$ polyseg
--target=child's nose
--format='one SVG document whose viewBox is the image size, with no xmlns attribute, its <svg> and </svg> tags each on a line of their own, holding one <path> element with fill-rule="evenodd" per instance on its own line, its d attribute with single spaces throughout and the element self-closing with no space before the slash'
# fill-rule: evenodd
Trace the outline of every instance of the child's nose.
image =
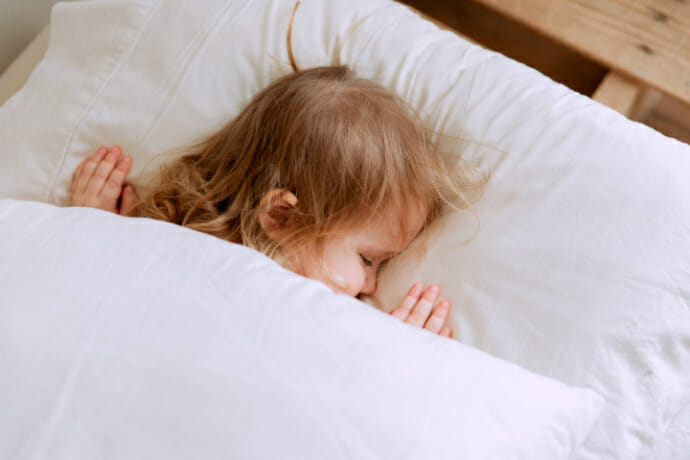
<svg viewBox="0 0 690 460">
<path fill-rule="evenodd" d="M 377 283 L 376 276 L 374 275 L 368 274 L 366 277 L 365 282 L 360 292 L 362 294 L 367 295 L 371 295 L 375 292 Z"/>
</svg>

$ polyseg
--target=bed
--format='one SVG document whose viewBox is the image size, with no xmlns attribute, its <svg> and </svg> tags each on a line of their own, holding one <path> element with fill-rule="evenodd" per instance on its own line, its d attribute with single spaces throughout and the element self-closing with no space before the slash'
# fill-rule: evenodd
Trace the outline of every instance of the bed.
<svg viewBox="0 0 690 460">
<path fill-rule="evenodd" d="M 450 161 L 476 165 L 492 174 L 485 191 L 472 213 L 449 213 L 387 268 L 376 295 L 365 303 L 332 293 L 324 286 L 285 271 L 253 251 L 162 222 L 123 218 L 95 210 L 68 208 L 71 171 L 96 146 L 118 144 L 135 158 L 132 181 L 143 182 L 167 156 L 158 154 L 212 132 L 271 80 L 290 71 L 285 39 L 294 1 L 98 1 L 55 5 L 49 26 L 0 80 L 0 95 L 26 84 L 0 107 L 0 227 L 2 231 L 0 278 L 0 452 L 3 458 L 458 458 L 687 459 L 690 448 L 690 186 L 690 148 L 566 88 L 523 65 L 469 43 L 392 1 L 302 1 L 295 15 L 291 44 L 299 67 L 345 64 L 403 96 L 418 110 Z M 450 321 L 458 340 L 451 341 L 411 328 L 386 315 L 412 281 L 437 282 L 456 306 Z"/>
</svg>

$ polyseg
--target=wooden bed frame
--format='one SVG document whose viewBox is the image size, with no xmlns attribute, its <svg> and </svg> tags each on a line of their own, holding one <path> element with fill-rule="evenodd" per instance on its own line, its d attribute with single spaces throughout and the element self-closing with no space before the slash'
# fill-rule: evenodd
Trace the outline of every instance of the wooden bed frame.
<svg viewBox="0 0 690 460">
<path fill-rule="evenodd" d="M 641 121 L 669 135 L 690 143 L 690 1 L 668 0 L 405 0 L 404 2 L 482 44 L 523 62 L 613 108 L 634 120 Z M 556 72 L 582 73 L 583 78 L 597 78 L 592 91 L 575 87 Z M 599 76 L 588 76 L 582 71 L 584 60 L 601 69 Z M 530 46 L 523 37 L 530 34 L 537 40 L 553 41 L 555 45 Z M 536 54 L 545 50 L 543 69 L 528 59 L 540 59 L 529 55 L 532 51 Z M 498 33 L 520 39 L 512 42 L 495 38 Z M 579 61 L 555 55 L 567 53 L 579 55 Z M 565 69 L 555 69 L 555 62 L 565 63 Z"/>
</svg>

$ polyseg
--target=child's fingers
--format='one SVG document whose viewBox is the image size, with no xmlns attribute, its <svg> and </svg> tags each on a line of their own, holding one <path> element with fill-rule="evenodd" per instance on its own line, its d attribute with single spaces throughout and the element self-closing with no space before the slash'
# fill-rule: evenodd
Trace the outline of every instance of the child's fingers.
<svg viewBox="0 0 690 460">
<path fill-rule="evenodd" d="M 453 332 L 451 328 L 445 327 L 440 331 L 439 335 L 449 338 L 453 338 Z"/>
<path fill-rule="evenodd" d="M 75 169 L 73 175 L 73 180 L 77 179 L 76 178 L 83 170 L 84 165 L 86 161 L 86 159 L 82 159 L 82 160 Z"/>
<path fill-rule="evenodd" d="M 132 158 L 129 156 L 123 156 L 120 160 L 114 170 L 110 174 L 103 187 L 100 193 L 102 197 L 112 200 L 113 199 L 117 200 L 122 192 L 124 183 L 132 165 Z"/>
<path fill-rule="evenodd" d="M 77 169 L 81 168 L 80 173 L 75 176 L 76 181 L 75 188 L 77 191 L 81 191 L 85 190 L 94 171 L 102 159 L 108 152 L 105 147 L 101 146 L 94 155 L 85 159 Z"/>
<path fill-rule="evenodd" d="M 105 146 L 99 146 L 99 147 L 92 157 L 94 159 L 97 161 L 100 161 L 104 159 L 104 158 L 110 150 Z"/>
<path fill-rule="evenodd" d="M 87 187 L 87 194 L 98 197 L 106 181 L 115 167 L 122 151 L 115 145 L 105 156 L 102 161 L 98 164 L 90 178 Z"/>
<path fill-rule="evenodd" d="M 424 290 L 424 285 L 420 283 L 415 283 L 410 289 L 405 297 L 398 307 L 396 307 L 390 314 L 403 321 L 405 321 L 408 317 L 412 309 L 419 299 Z"/>
<path fill-rule="evenodd" d="M 80 164 L 77 169 L 80 171 L 79 175 L 81 179 L 81 184 L 84 188 L 88 182 L 89 179 L 95 170 L 99 163 L 105 156 L 108 152 L 107 148 L 101 145 L 93 155 L 82 160 Z"/>
<path fill-rule="evenodd" d="M 118 212 L 122 215 L 129 215 L 132 210 L 138 202 L 138 196 L 135 187 L 129 184 L 124 186 L 122 190 L 122 195 L 121 206 Z"/>
<path fill-rule="evenodd" d="M 442 329 L 443 324 L 448 316 L 450 309 L 450 303 L 446 300 L 444 300 L 439 302 L 433 310 L 426 323 L 423 328 L 435 333 L 439 333 Z"/>
<path fill-rule="evenodd" d="M 429 286 L 415 306 L 409 316 L 405 321 L 409 324 L 416 326 L 421 327 L 425 324 L 432 310 L 433 306 L 438 299 L 440 291 L 438 286 L 434 285 Z"/>
<path fill-rule="evenodd" d="M 92 159 L 93 160 L 98 164 L 101 160 L 102 161 L 109 151 L 109 149 L 108 148 L 104 146 L 100 146 L 92 156 L 87 158 L 86 160 Z"/>
<path fill-rule="evenodd" d="M 73 174 L 71 181 L 71 188 L 73 194 L 77 189 L 78 180 L 81 176 L 83 172 L 85 160 L 81 160 L 83 161 L 78 165 Z"/>
</svg>

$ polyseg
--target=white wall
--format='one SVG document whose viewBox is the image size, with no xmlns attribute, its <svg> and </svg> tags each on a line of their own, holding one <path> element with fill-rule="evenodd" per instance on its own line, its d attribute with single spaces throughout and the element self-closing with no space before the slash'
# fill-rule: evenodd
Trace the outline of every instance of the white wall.
<svg viewBox="0 0 690 460">
<path fill-rule="evenodd" d="M 39 31 L 49 22 L 50 10 L 58 0 L 0 0 L 0 74 L 24 48 Z"/>
</svg>

